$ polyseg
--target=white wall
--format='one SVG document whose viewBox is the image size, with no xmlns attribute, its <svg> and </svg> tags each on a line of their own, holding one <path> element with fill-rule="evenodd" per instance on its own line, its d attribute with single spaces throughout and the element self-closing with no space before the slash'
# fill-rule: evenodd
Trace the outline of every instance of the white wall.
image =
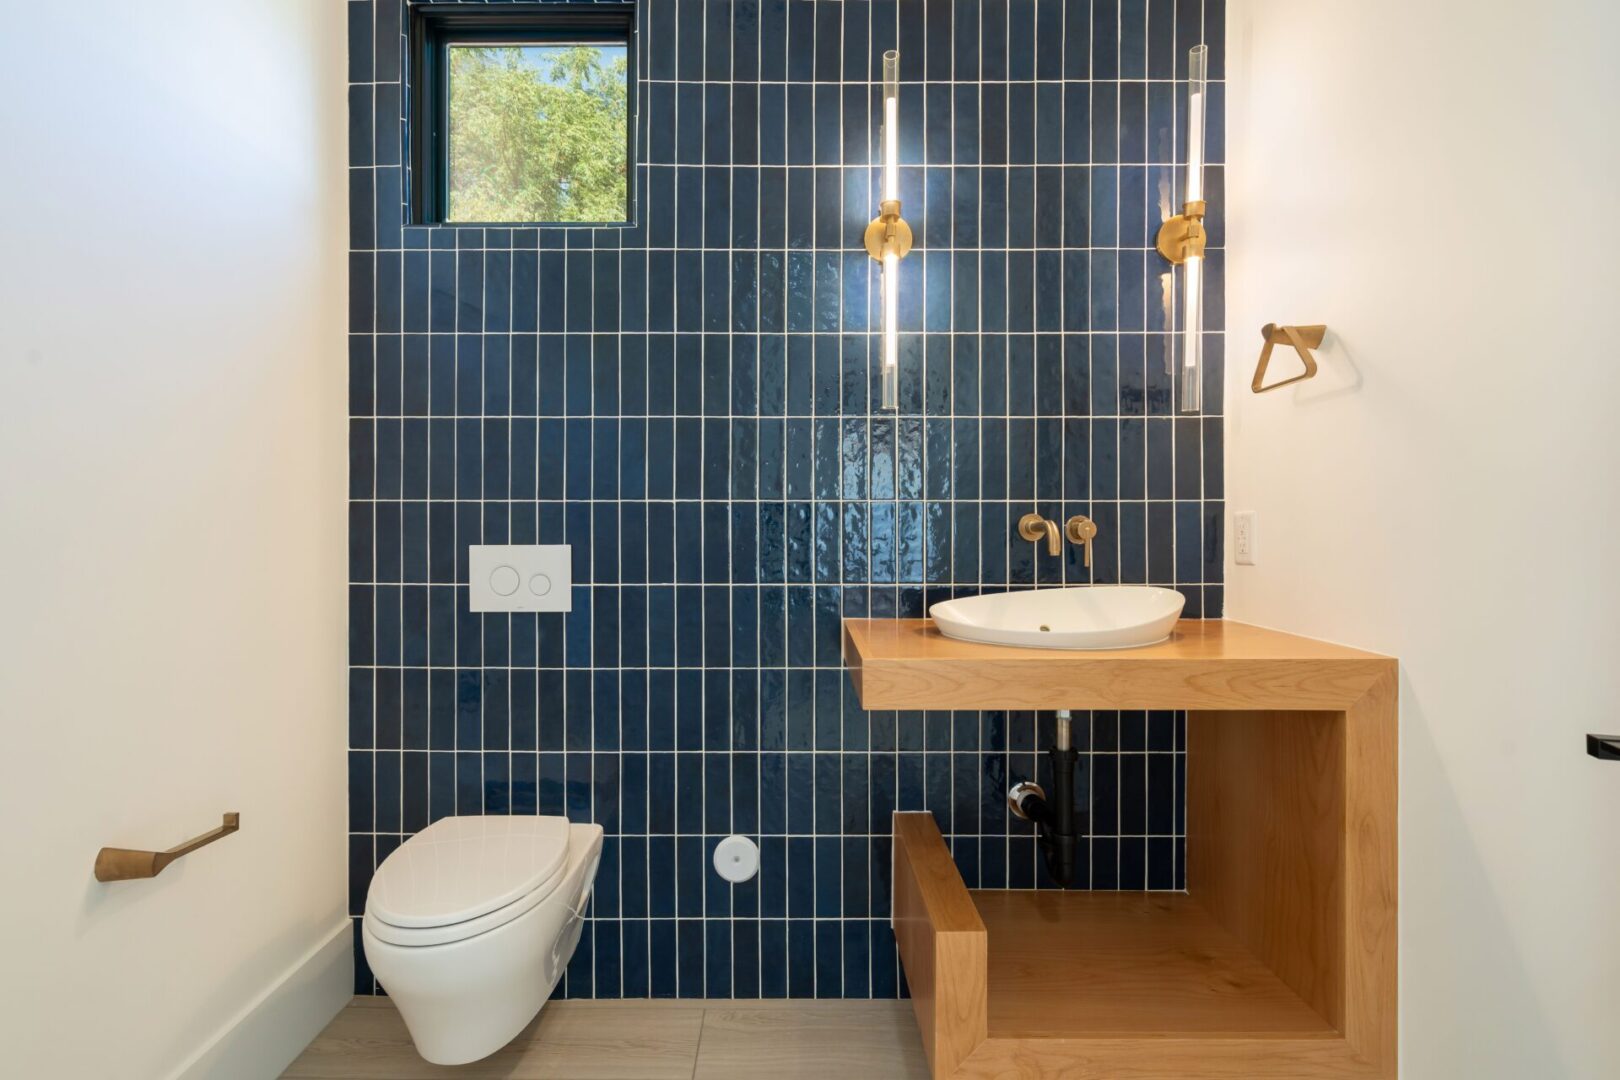
<svg viewBox="0 0 1620 1080">
<path fill-rule="evenodd" d="M 0 68 L 0 613 L 0 824 L 6 835 L 0 966 L 0 1073 L 35 1077 L 158 1077 L 177 1071 L 309 957 L 345 925 L 344 762 L 345 204 L 344 5 L 327 0 L 171 0 L 167 3 L 4 4 L 6 56 Z M 99 846 L 164 847 L 216 825 L 227 809 L 242 813 L 242 832 L 183 860 L 152 881 L 99 885 L 90 873 Z M 312 1018 L 282 1015 L 283 1031 L 254 1031 L 261 1059 L 235 1061 L 230 1076 L 273 1075 L 292 1032 Z"/>
<path fill-rule="evenodd" d="M 1229 15 L 1229 509 L 1259 511 L 1259 565 L 1228 568 L 1228 616 L 1386 651 L 1401 658 L 1401 1042 L 1405 1076 L 1419 1078 L 1616 1077 L 1620 1061 L 1620 766 L 1584 757 L 1583 732 L 1620 730 L 1620 424 L 1620 367 L 1613 324 L 1620 288 L 1615 182 L 1620 173 L 1620 5 L 1594 0 L 1510 4 L 1477 0 L 1231 0 Z M 1332 337 L 1317 381 L 1259 397 L 1247 391 L 1263 322 L 1328 323 Z"/>
</svg>

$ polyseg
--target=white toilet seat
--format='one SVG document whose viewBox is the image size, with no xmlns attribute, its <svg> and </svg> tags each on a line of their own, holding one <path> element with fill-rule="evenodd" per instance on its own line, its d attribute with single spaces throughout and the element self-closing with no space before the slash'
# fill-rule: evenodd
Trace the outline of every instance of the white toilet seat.
<svg viewBox="0 0 1620 1080">
<path fill-rule="evenodd" d="M 554 887 L 567 862 L 571 827 L 566 818 L 523 816 L 453 816 L 440 819 L 407 840 L 379 865 L 368 891 L 367 910 L 377 918 L 399 928 L 436 928 L 473 920 Z"/>
<path fill-rule="evenodd" d="M 417 927 L 400 927 L 389 922 L 374 911 L 369 901 L 365 913 L 370 933 L 379 940 L 406 947 L 418 947 L 451 943 L 473 937 L 504 925 L 521 916 L 542 902 L 557 887 L 555 878 L 543 887 L 503 907 L 474 918 L 441 926 Z"/>
<path fill-rule="evenodd" d="M 510 922 L 546 899 L 562 882 L 568 862 L 569 822 L 559 817 L 468 817 L 444 817 L 408 840 L 379 866 L 368 893 L 365 914 L 377 939 L 406 947 L 446 944 L 472 937 Z"/>
</svg>

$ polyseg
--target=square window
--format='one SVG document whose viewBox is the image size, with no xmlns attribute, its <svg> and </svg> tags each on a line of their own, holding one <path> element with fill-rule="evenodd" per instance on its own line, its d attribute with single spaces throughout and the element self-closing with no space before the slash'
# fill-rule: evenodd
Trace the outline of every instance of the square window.
<svg viewBox="0 0 1620 1080">
<path fill-rule="evenodd" d="M 412 6 L 411 127 L 411 201 L 413 221 L 420 224 L 558 224 L 623 225 L 633 219 L 635 85 L 635 3 L 418 4 Z"/>
</svg>

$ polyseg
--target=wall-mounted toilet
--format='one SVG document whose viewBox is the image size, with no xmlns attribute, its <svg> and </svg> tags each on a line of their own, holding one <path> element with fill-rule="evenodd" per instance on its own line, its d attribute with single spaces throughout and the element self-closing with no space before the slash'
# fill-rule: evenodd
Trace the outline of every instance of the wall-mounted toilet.
<svg viewBox="0 0 1620 1080">
<path fill-rule="evenodd" d="M 376 978 L 398 1007 L 421 1057 L 435 1064 L 465 1064 L 493 1053 L 520 1032 L 548 999 L 577 945 L 601 852 L 603 830 L 596 824 L 572 824 L 563 817 L 465 816 L 443 818 L 404 842 L 376 871 L 368 892 L 362 932 L 365 955 Z"/>
</svg>

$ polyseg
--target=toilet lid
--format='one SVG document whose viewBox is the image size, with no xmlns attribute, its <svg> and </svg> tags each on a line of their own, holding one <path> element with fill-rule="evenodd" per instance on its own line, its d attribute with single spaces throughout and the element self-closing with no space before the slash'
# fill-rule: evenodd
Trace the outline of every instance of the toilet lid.
<svg viewBox="0 0 1620 1080">
<path fill-rule="evenodd" d="M 437 927 L 473 919 L 507 905 L 556 881 L 567 858 L 569 824 L 566 818 L 521 816 L 460 816 L 441 819 L 410 838 L 384 860 L 375 873 L 368 894 L 368 912 L 387 923 L 401 927 Z"/>
</svg>

